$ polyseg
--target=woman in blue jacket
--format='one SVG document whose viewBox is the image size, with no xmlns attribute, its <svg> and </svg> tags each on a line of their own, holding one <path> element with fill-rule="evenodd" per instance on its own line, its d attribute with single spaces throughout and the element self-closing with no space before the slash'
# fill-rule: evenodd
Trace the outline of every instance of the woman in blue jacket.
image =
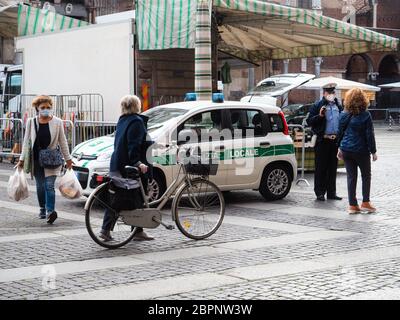
<svg viewBox="0 0 400 320">
<path fill-rule="evenodd" d="M 121 103 L 121 115 L 118 121 L 116 131 L 114 145 L 114 151 L 111 158 L 110 167 L 110 176 L 113 178 L 126 178 L 125 165 L 137 166 L 143 174 L 147 173 L 149 168 L 149 164 L 145 158 L 145 149 L 148 143 L 147 141 L 148 137 L 146 126 L 146 117 L 140 115 L 141 109 L 141 103 L 139 98 L 133 95 L 129 95 L 122 98 Z M 106 241 L 113 240 L 110 232 L 113 224 L 113 216 L 107 209 L 104 216 L 102 229 L 99 236 Z M 153 240 L 154 238 L 147 235 L 142 228 L 136 228 L 134 240 Z"/>
<path fill-rule="evenodd" d="M 377 212 L 370 202 L 371 172 L 371 153 L 374 162 L 377 160 L 375 134 L 371 115 L 367 110 L 369 103 L 369 99 L 362 90 L 356 88 L 349 91 L 346 96 L 344 103 L 345 111 L 340 119 L 339 130 L 339 137 L 342 137 L 340 141 L 338 156 L 339 159 L 344 159 L 347 173 L 348 195 L 350 206 L 348 212 L 354 214 L 364 211 L 371 213 Z M 363 201 L 360 209 L 357 201 L 356 194 L 358 168 L 360 169 L 362 177 L 362 185 Z"/>
</svg>

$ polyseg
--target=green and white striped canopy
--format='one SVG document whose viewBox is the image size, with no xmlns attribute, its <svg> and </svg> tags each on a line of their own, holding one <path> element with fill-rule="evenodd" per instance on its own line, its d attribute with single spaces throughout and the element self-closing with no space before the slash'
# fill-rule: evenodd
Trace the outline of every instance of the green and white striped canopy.
<svg viewBox="0 0 400 320">
<path fill-rule="evenodd" d="M 284 59 L 364 53 L 371 51 L 394 51 L 398 50 L 399 43 L 398 39 L 338 20 L 321 15 L 313 11 L 279 5 L 260 0 L 200 0 L 209 2 L 222 20 L 218 27 L 222 40 L 219 44 L 219 48 L 251 61 L 258 61 L 270 59 Z M 137 26 L 140 50 L 154 50 L 174 48 L 195 48 L 195 40 L 196 10 L 198 0 L 137 0 Z"/>
<path fill-rule="evenodd" d="M 7 37 L 25 36 L 68 29 L 84 26 L 90 24 L 87 22 L 58 14 L 49 10 L 45 10 L 22 4 L 18 4 L 0 8 L 0 35 Z"/>
<path fill-rule="evenodd" d="M 40 33 L 51 32 L 85 26 L 89 24 L 88 22 L 61 15 L 51 11 L 24 5 L 19 5 L 18 14 L 18 36 L 34 35 Z"/>
</svg>

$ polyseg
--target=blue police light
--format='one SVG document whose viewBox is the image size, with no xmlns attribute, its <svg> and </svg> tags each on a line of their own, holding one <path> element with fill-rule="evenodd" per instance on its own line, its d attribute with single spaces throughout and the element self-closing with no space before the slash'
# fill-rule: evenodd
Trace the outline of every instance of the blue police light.
<svg viewBox="0 0 400 320">
<path fill-rule="evenodd" d="M 185 97 L 185 101 L 197 101 L 197 94 L 195 93 L 186 93 Z"/>
<path fill-rule="evenodd" d="M 214 93 L 212 96 L 212 101 L 215 103 L 223 103 L 224 101 L 224 94 L 222 93 Z"/>
</svg>

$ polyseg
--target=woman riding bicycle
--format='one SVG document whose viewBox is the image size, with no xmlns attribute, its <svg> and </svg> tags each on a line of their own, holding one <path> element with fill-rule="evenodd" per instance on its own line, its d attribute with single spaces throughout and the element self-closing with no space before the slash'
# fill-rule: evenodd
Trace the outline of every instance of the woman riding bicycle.
<svg viewBox="0 0 400 320">
<path fill-rule="evenodd" d="M 147 117 L 140 115 L 141 109 L 141 103 L 139 98 L 134 95 L 127 95 L 121 99 L 121 115 L 118 121 L 115 136 L 114 147 L 114 151 L 111 158 L 110 169 L 110 177 L 115 179 L 122 178 L 126 178 L 125 166 L 135 166 L 139 168 L 142 174 L 146 174 L 151 181 L 151 167 L 146 158 L 146 152 L 147 148 L 151 143 L 149 140 L 146 127 L 147 121 Z M 102 228 L 99 237 L 106 241 L 112 241 L 111 231 L 114 223 L 114 214 L 107 208 L 104 215 Z M 154 238 L 147 235 L 142 228 L 136 228 L 135 233 L 134 240 L 153 240 Z"/>
</svg>

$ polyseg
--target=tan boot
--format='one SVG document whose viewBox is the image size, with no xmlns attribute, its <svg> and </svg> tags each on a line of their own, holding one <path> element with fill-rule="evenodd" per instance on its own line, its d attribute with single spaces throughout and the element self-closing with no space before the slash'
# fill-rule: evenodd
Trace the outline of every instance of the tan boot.
<svg viewBox="0 0 400 320">
<path fill-rule="evenodd" d="M 361 213 L 361 210 L 359 206 L 350 206 L 348 210 L 348 213 L 351 214 L 357 214 Z"/>
<path fill-rule="evenodd" d="M 369 202 L 363 202 L 361 206 L 361 209 L 363 212 L 374 213 L 378 210 Z"/>
</svg>

